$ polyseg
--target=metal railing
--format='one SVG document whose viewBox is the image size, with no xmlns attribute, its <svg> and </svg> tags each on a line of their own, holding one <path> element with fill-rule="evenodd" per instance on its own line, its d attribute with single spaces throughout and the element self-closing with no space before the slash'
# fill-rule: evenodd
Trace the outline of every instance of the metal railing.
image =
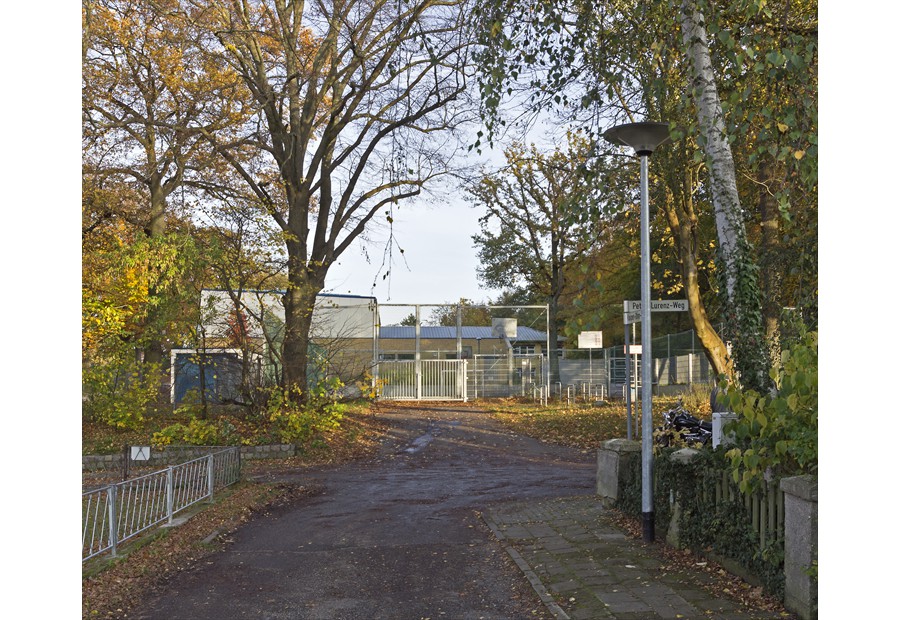
<svg viewBox="0 0 900 620">
<path fill-rule="evenodd" d="M 172 522 L 174 515 L 206 498 L 213 500 L 214 492 L 237 482 L 240 478 L 240 447 L 233 447 L 220 450 L 182 464 L 118 483 L 82 493 L 82 562 L 110 550 L 114 557 L 119 544 L 165 521 Z"/>
<path fill-rule="evenodd" d="M 475 355 L 472 363 L 469 368 L 469 385 L 472 391 L 470 398 L 518 397 L 527 397 L 532 395 L 534 389 L 543 385 L 545 372 L 543 356 L 537 354 L 499 355 Z"/>
</svg>

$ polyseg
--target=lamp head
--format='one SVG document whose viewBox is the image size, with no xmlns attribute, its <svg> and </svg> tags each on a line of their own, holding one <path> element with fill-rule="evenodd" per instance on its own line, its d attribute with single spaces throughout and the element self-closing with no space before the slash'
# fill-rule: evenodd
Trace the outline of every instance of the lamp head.
<svg viewBox="0 0 900 620">
<path fill-rule="evenodd" d="M 615 126 L 604 132 L 603 137 L 608 141 L 614 144 L 633 148 L 638 156 L 643 155 L 650 156 L 657 147 L 670 141 L 668 123 L 646 122 L 638 122 Z"/>
</svg>

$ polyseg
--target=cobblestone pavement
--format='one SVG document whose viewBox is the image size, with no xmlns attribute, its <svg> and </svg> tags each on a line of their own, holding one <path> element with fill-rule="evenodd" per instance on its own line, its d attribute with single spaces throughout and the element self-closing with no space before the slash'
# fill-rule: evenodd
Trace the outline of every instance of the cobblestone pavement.
<svg viewBox="0 0 900 620">
<path fill-rule="evenodd" d="M 577 620 L 611 618 L 622 620 L 647 620 L 667 618 L 715 618 L 724 620 L 772 617 L 770 613 L 745 609 L 725 597 L 717 597 L 701 586 L 702 575 L 665 571 L 644 543 L 628 537 L 610 519 L 596 496 L 578 496 L 554 499 L 497 504 L 481 515 L 532 584 L 552 614 L 559 620 Z"/>
</svg>

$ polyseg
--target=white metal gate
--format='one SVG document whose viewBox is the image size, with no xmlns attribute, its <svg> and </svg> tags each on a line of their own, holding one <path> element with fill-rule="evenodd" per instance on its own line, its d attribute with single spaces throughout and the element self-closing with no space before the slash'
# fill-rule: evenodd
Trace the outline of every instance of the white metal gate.
<svg viewBox="0 0 900 620">
<path fill-rule="evenodd" d="M 456 400 L 467 401 L 467 360 L 413 360 L 381 361 L 378 365 L 378 379 L 381 386 L 379 398 L 387 400 Z"/>
</svg>

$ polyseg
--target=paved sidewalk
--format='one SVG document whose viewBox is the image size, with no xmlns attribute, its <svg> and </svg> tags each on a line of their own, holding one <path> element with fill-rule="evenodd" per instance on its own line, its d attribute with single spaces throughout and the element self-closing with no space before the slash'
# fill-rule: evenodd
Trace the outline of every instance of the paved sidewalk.
<svg viewBox="0 0 900 620">
<path fill-rule="evenodd" d="M 771 614 L 747 610 L 725 597 L 717 597 L 700 586 L 699 575 L 662 571 L 660 563 L 643 543 L 627 536 L 609 518 L 596 496 L 578 496 L 550 500 L 496 504 L 481 516 L 529 579 L 549 610 L 559 620 L 578 620 L 612 618 L 620 620 L 648 620 L 660 618 L 710 618 L 725 619 L 772 618 Z"/>
</svg>

